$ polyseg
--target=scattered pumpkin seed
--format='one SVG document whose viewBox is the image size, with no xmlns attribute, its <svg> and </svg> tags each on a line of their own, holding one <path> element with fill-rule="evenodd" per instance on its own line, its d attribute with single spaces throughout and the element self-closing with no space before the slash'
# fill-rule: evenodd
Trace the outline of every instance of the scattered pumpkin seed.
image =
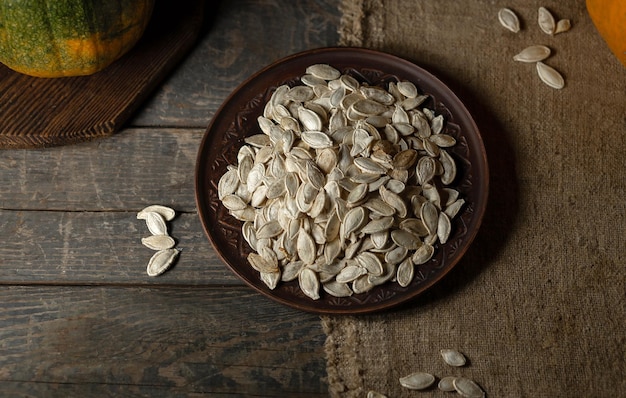
<svg viewBox="0 0 626 398">
<path fill-rule="evenodd" d="M 571 28 L 571 21 L 568 19 L 562 19 L 557 22 L 554 34 L 557 34 L 569 31 Z"/>
<path fill-rule="evenodd" d="M 538 12 L 538 24 L 541 30 L 545 33 L 549 35 L 554 35 L 556 27 L 556 23 L 554 17 L 550 11 L 544 7 L 539 7 Z"/>
<path fill-rule="evenodd" d="M 422 390 L 427 388 L 431 386 L 435 382 L 435 378 L 432 374 L 424 372 L 416 372 L 400 378 L 399 381 L 402 386 L 408 389 L 415 390 Z"/>
<path fill-rule="evenodd" d="M 170 221 L 174 219 L 176 214 L 174 210 L 168 207 L 160 205 L 150 205 L 141 210 L 137 215 L 137 219 L 145 220 L 147 226 L 152 235 L 141 239 L 143 245 L 153 250 L 157 251 L 151 258 L 148 263 L 147 272 L 149 276 L 158 276 L 170 269 L 178 257 L 180 250 L 174 248 L 176 243 L 174 239 L 169 236 L 166 221 Z M 230 169 L 221 184 L 221 190 L 224 196 L 231 196 L 241 199 L 234 194 L 239 184 L 234 180 L 238 178 L 237 172 Z"/>
<path fill-rule="evenodd" d="M 172 248 L 158 251 L 152 256 L 148 263 L 147 270 L 147 274 L 150 276 L 159 276 L 172 267 L 178 257 L 180 250 L 178 249 Z"/>
<path fill-rule="evenodd" d="M 553 88 L 558 89 L 562 89 L 565 84 L 564 79 L 558 71 L 542 62 L 537 62 L 536 64 L 537 72 L 540 78 L 544 83 Z"/>
<path fill-rule="evenodd" d="M 456 378 L 457 377 L 451 376 L 447 376 L 442 378 L 441 378 L 438 384 L 439 391 L 440 390 L 446 392 L 450 392 L 455 391 L 455 388 L 453 383 Z"/>
<path fill-rule="evenodd" d="M 542 61 L 550 56 L 551 50 L 547 46 L 541 45 L 534 45 L 527 47 L 519 53 L 514 56 L 513 59 L 519 62 L 532 63 Z"/>
<path fill-rule="evenodd" d="M 152 235 L 147 237 L 142 238 L 141 242 L 145 246 L 153 250 L 161 250 L 173 248 L 175 246 L 175 242 L 173 238 L 168 235 Z"/>
<path fill-rule="evenodd" d="M 439 351 L 443 358 L 444 362 L 451 366 L 460 367 L 466 365 L 466 359 L 464 355 L 458 351 L 451 349 L 443 349 Z"/>
<path fill-rule="evenodd" d="M 518 17 L 515 12 L 508 8 L 501 8 L 498 13 L 498 18 L 501 25 L 512 32 L 516 33 L 520 31 L 520 22 Z"/>
<path fill-rule="evenodd" d="M 456 377 L 453 381 L 453 385 L 455 389 L 462 397 L 469 398 L 483 398 L 485 395 L 485 393 L 479 385 L 474 381 L 464 377 Z"/>
</svg>

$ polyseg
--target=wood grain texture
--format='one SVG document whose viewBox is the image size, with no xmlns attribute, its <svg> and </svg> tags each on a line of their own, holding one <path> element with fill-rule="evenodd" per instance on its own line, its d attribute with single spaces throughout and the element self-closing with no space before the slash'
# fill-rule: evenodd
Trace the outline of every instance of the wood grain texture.
<svg viewBox="0 0 626 398">
<path fill-rule="evenodd" d="M 0 64 L 0 148 L 27 148 L 69 144 L 110 135 L 119 130 L 140 105 L 191 48 L 194 44 L 201 27 L 203 0 L 197 0 L 187 7 L 178 7 L 175 1 L 157 1 L 151 21 L 142 38 L 125 56 L 98 73 L 88 76 L 49 79 L 32 77 L 15 72 Z"/>
<path fill-rule="evenodd" d="M 171 206 L 180 212 L 195 212 L 194 185 L 194 169 L 199 144 L 203 134 L 202 129 L 127 129 L 109 138 L 70 146 L 31 150 L 3 150 L 0 157 L 0 209 L 22 210 L 117 211 L 138 211 L 147 205 L 157 203 Z"/>
<path fill-rule="evenodd" d="M 146 272 L 148 261 L 155 252 L 142 245 L 141 238 L 150 235 L 144 220 L 137 220 L 135 212 L 80 212 L 0 211 L 0 239 L 3 243 L 0 247 L 0 284 L 62 284 L 171 285 L 207 286 L 242 285 L 217 255 L 204 234 L 197 213 L 182 213 L 169 223 L 169 233 L 178 242 L 176 247 L 182 250 L 176 265 L 167 272 L 157 277 L 149 277 Z"/>
<path fill-rule="evenodd" d="M 123 289 L 95 287 L 11 287 L 0 290 L 0 300 L 4 308 L 0 316 L 0 388 L 3 396 L 32 396 L 63 397 L 67 396 L 128 397 L 238 396 L 297 397 L 325 396 L 323 353 L 321 349 L 324 337 L 317 317 L 278 306 L 244 288 L 206 289 Z"/>
<path fill-rule="evenodd" d="M 294 53 L 314 48 L 337 45 L 339 19 L 338 2 L 330 0 L 291 1 L 287 0 L 269 1 L 229 0 L 206 4 L 206 30 L 193 52 L 185 58 L 175 73 L 160 86 L 135 117 L 129 122 L 134 126 L 207 127 L 212 116 L 227 96 L 249 76 L 278 59 Z"/>
<path fill-rule="evenodd" d="M 323 332 L 318 317 L 273 302 L 242 284 L 217 256 L 201 228 L 194 199 L 194 171 L 199 144 L 214 113 L 231 91 L 251 74 L 280 57 L 312 48 L 337 45 L 339 12 L 334 0 L 279 1 L 237 0 L 205 3 L 204 26 L 193 49 L 118 132 L 103 139 L 43 149 L 4 149 L 0 151 L 0 319 L 0 397 L 306 397 L 327 396 Z M 147 262 L 153 251 L 140 245 L 140 238 L 149 234 L 144 222 L 136 219 L 136 213 L 145 206 L 158 203 L 173 207 L 179 215 L 168 226 L 182 251 L 176 266 L 156 279 L 146 275 Z M 11 84 L 13 76 L 0 83 Z M 45 123 L 36 118 L 29 123 Z"/>
</svg>

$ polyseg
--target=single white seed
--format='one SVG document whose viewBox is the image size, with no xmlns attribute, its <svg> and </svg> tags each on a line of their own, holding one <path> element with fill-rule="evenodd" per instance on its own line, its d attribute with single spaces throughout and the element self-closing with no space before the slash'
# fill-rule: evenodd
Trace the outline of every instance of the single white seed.
<svg viewBox="0 0 626 398">
<path fill-rule="evenodd" d="M 466 360 L 465 356 L 461 353 L 455 350 L 449 349 L 443 349 L 439 352 L 442 355 L 444 362 L 451 366 L 460 367 L 466 365 Z"/>
<path fill-rule="evenodd" d="M 501 8 L 498 13 L 498 18 L 501 25 L 512 32 L 516 33 L 520 31 L 520 22 L 518 17 L 515 12 L 508 8 Z"/>
<path fill-rule="evenodd" d="M 557 89 L 561 89 L 565 86 L 565 82 L 563 77 L 558 71 L 542 62 L 537 62 L 536 64 L 537 72 L 540 78 L 544 83 L 553 88 Z"/>
</svg>

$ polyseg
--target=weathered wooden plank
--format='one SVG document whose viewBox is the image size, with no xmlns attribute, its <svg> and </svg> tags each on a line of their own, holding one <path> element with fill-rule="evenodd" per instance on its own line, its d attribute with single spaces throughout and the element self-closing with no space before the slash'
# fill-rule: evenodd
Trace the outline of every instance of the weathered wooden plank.
<svg viewBox="0 0 626 398">
<path fill-rule="evenodd" d="M 63 147 L 29 150 L 2 150 L 0 154 L 0 209 L 29 210 L 65 210 L 86 211 L 139 210 L 149 204 L 161 203 L 175 207 L 178 211 L 195 211 L 194 186 L 194 174 L 197 151 L 205 130 L 197 129 L 127 129 L 107 139 Z"/>
<path fill-rule="evenodd" d="M 138 107 L 190 49 L 194 45 L 202 24 L 203 0 L 188 2 L 186 7 L 180 7 L 177 1 L 157 1 L 149 24 L 141 40 L 124 57 L 98 73 L 87 76 L 71 77 L 60 79 L 42 79 L 20 74 L 0 65 L 0 127 L 0 148 L 27 148 L 69 144 L 110 135 L 119 130 Z"/>
<path fill-rule="evenodd" d="M 195 48 L 168 80 L 166 80 L 131 123 L 137 126 L 178 126 L 207 127 L 211 117 L 232 90 L 252 74 L 274 61 L 290 54 L 314 48 L 337 45 L 339 18 L 338 2 L 330 0 L 290 1 L 262 1 L 234 0 L 207 3 L 207 30 Z"/>
<path fill-rule="evenodd" d="M 318 317 L 278 305 L 243 288 L 208 289 L 65 287 L 11 287 L 0 289 L 0 300 L 4 308 L 0 315 L 0 383 L 3 396 L 123 396 L 127 397 L 144 396 L 174 397 L 187 396 L 222 396 L 305 397 L 326 395 L 323 343 L 325 338 Z"/>
<path fill-rule="evenodd" d="M 144 220 L 136 220 L 136 212 L 84 212 L 38 211 L 0 211 L 0 266 L 0 283 L 18 284 L 47 283 L 94 284 L 130 284 L 225 285 L 242 284 L 218 257 L 204 233 L 196 213 L 184 213 L 168 223 L 170 235 L 174 237 L 182 251 L 174 268 L 158 277 L 149 277 L 146 272 L 147 264 L 154 251 L 141 245 L 141 238 L 150 235 Z"/>
</svg>

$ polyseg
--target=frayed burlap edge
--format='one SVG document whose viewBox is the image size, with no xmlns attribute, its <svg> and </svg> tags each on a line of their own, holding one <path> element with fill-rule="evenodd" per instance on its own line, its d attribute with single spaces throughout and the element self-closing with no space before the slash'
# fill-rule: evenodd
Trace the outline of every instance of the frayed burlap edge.
<svg viewBox="0 0 626 398">
<path fill-rule="evenodd" d="M 336 319 L 331 316 L 322 316 L 321 321 L 323 329 L 327 337 L 324 346 L 327 364 L 327 374 L 329 393 L 330 397 L 354 398 L 363 396 L 362 381 L 363 367 L 357 354 L 358 350 L 355 349 L 359 344 L 360 337 L 357 322 L 351 318 L 343 319 L 342 322 L 336 322 Z M 351 366 L 344 366 L 347 362 Z"/>
<path fill-rule="evenodd" d="M 343 0 L 339 7 L 342 14 L 339 31 L 339 45 L 347 46 L 377 48 L 382 44 L 384 37 L 383 3 L 382 0 Z"/>
</svg>

